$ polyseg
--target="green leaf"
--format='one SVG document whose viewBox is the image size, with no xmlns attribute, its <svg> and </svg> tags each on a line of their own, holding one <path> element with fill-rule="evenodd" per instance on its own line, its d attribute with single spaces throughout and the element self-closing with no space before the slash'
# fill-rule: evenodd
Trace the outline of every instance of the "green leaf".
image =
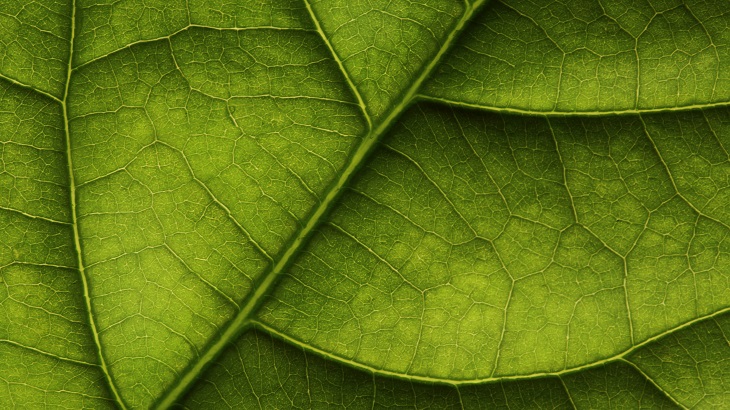
<svg viewBox="0 0 730 410">
<path fill-rule="evenodd" d="M 362 408 L 406 406 L 420 408 L 709 408 L 730 402 L 730 154 L 730 15 L 722 2 L 580 1 L 536 5 L 526 1 L 433 1 L 234 0 L 10 1 L 0 3 L 0 403 L 2 407 L 185 408 Z"/>
</svg>

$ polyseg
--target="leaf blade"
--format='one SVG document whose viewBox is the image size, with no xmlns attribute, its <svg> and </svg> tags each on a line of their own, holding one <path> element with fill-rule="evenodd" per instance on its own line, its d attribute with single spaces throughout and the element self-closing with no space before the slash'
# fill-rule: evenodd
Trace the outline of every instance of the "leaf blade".
<svg viewBox="0 0 730 410">
<path fill-rule="evenodd" d="M 455 405 L 576 406 L 603 401 L 660 405 L 647 382 L 667 392 L 679 384 L 661 374 L 645 377 L 643 393 L 591 382 L 574 392 L 577 379 L 548 377 L 617 358 L 668 333 L 682 334 L 686 324 L 724 312 L 727 306 L 726 239 L 727 148 L 720 69 L 709 69 L 693 80 L 659 64 L 645 78 L 662 80 L 639 85 L 634 109 L 628 103 L 625 83 L 603 83 L 612 77 L 603 69 L 595 79 L 569 75 L 559 81 L 552 110 L 498 87 L 496 94 L 473 93 L 464 84 L 443 86 L 444 68 L 463 64 L 464 49 L 445 55 L 438 36 L 449 45 L 461 29 L 440 9 L 400 3 L 338 6 L 330 2 L 246 4 L 204 1 L 161 3 L 127 0 L 110 5 L 80 3 L 76 53 L 68 64 L 65 96 L 56 96 L 49 78 L 30 66 L 63 49 L 43 48 L 59 39 L 48 22 L 67 19 L 62 12 L 34 24 L 34 2 L 20 20 L 37 36 L 10 66 L 0 67 L 0 129 L 0 211 L 9 240 L 0 246 L 0 270 L 7 281 L 0 331 L 9 352 L 25 352 L 18 366 L 44 362 L 58 371 L 26 375 L 28 388 L 15 388 L 19 373 L 8 367 L 1 374 L 12 376 L 2 400 L 33 400 L 31 389 L 43 390 L 46 403 L 103 405 L 116 383 L 133 406 L 148 406 L 165 393 L 172 403 L 246 324 L 277 277 L 263 272 L 286 272 L 291 261 L 298 261 L 283 290 L 265 304 L 262 318 L 281 330 L 259 325 L 289 341 L 355 367 L 371 368 L 389 377 L 453 383 L 455 374 L 483 374 L 481 381 L 515 377 L 546 378 L 519 384 L 451 389 L 377 378 L 371 404 Z M 723 65 L 722 12 L 700 3 L 656 12 L 656 25 L 679 28 L 674 44 L 657 35 L 655 55 L 665 59 L 673 44 L 689 50 L 691 69 Z M 561 48 L 577 40 L 562 35 L 598 15 L 587 27 L 588 37 L 619 26 L 625 34 L 606 32 L 603 44 L 585 40 L 590 47 L 617 47 L 636 22 L 612 5 L 597 14 L 588 3 L 572 10 L 551 6 L 552 13 L 575 13 L 552 27 L 542 14 L 531 16 L 535 27 L 552 33 Z M 416 122 L 409 113 L 386 145 L 378 142 L 414 98 L 482 110 L 546 114 L 534 117 L 494 116 L 480 128 L 473 121 L 484 113 L 431 109 Z M 305 371 L 299 395 L 280 403 L 317 406 L 323 402 L 309 390 L 317 380 Z M 316 278 L 334 270 L 359 278 L 360 284 L 333 283 L 321 307 L 311 293 L 339 276 Z M 349 242 L 345 267 L 342 258 L 300 256 L 299 248 L 343 250 Z M 353 304 L 367 330 L 353 328 L 347 312 L 333 307 L 336 299 Z M 70 392 L 58 390 L 56 381 L 87 366 Z M 103 324 L 96 345 L 104 348 L 100 369 L 87 322 Z M 443 55 L 448 62 L 421 97 L 421 85 Z M 349 191 L 322 231 L 309 238 L 343 191 Z M 618 364 L 589 378 L 634 376 Z M 26 317 L 55 324 L 26 333 Z M 138 21 L 170 14 L 164 25 L 139 25 Z M 392 335 L 362 351 L 373 332 Z M 290 286 L 300 278 L 316 282 L 302 292 Z M 512 98 L 510 105 L 488 105 L 481 98 Z M 58 151 L 67 151 L 72 183 L 65 184 L 67 170 Z M 83 284 L 70 278 L 79 265 L 87 274 Z M 515 2 L 510 9 L 529 17 L 534 11 Z M 513 319 L 529 311 L 545 313 L 519 323 Z M 349 180 L 362 162 L 369 162 L 353 186 Z M 696 399 L 668 393 L 678 403 L 698 403 Z M 692 85 L 705 84 L 715 72 L 714 85 L 690 92 Z M 54 147 L 64 128 L 68 146 Z M 437 94 L 462 90 L 469 99 Z M 89 263 L 64 262 L 63 252 Z M 593 334 L 597 326 L 610 335 L 602 340 Z M 485 14 L 486 28 L 494 27 L 494 15 Z M 423 31 L 440 32 L 419 43 Z M 673 353 L 670 348 L 657 355 L 662 362 Z M 387 354 L 378 350 L 389 343 L 397 348 Z M 329 403 L 342 402 L 321 388 Z M 511 80 L 513 85 L 529 80 L 532 74 Z M 530 138 L 533 126 L 545 140 Z M 607 399 L 590 391 L 611 390 Z M 453 135 L 472 134 L 465 143 Z M 379 145 L 373 161 L 366 154 Z M 461 309 L 470 299 L 477 308 Z"/>
</svg>

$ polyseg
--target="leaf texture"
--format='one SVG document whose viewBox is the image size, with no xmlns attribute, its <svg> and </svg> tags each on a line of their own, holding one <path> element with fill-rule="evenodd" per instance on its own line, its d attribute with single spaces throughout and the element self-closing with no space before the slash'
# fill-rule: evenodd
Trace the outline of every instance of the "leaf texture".
<svg viewBox="0 0 730 410">
<path fill-rule="evenodd" d="M 722 408 L 729 398 L 730 318 L 730 114 L 730 16 L 721 1 L 573 1 L 536 4 L 526 1 L 338 1 L 322 0 L 234 1 L 230 0 L 10 1 L 0 3 L 0 390 L 1 407 L 184 408 L 383 408 Z"/>
</svg>

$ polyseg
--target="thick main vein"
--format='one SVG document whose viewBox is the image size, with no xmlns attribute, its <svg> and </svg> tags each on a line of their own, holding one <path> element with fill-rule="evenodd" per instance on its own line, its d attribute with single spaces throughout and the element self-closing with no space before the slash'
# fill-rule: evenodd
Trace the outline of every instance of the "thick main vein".
<svg viewBox="0 0 730 410">
<path fill-rule="evenodd" d="M 99 363 L 110 390 L 118 406 L 123 409 L 127 409 L 120 396 L 112 378 L 105 360 L 92 306 L 89 281 L 85 268 L 81 247 L 78 220 L 78 215 L 76 191 L 69 122 L 68 101 L 70 82 L 73 70 L 72 65 L 74 49 L 74 42 L 76 15 L 76 1 L 72 0 L 71 11 L 70 45 L 67 69 L 67 76 L 62 100 L 60 102 L 62 106 L 66 149 L 66 154 L 70 191 L 70 202 L 73 236 L 78 268 L 82 282 L 83 294 L 89 324 L 94 342 Z"/>
<path fill-rule="evenodd" d="M 355 174 L 374 150 L 386 132 L 414 100 L 420 88 L 453 45 L 461 32 L 474 14 L 487 0 L 479 0 L 466 7 L 464 12 L 434 57 L 422 69 L 415 80 L 380 123 L 373 124 L 349 158 L 341 174 L 327 189 L 324 197 L 277 259 L 263 275 L 243 303 L 243 307 L 229 323 L 220 335 L 187 370 L 166 393 L 157 404 L 157 408 L 163 409 L 172 406 L 194 383 L 210 363 L 245 329 L 249 327 L 251 319 L 266 296 L 271 292 L 282 273 L 289 267 L 314 231 L 323 221 L 328 213 L 337 203 L 340 196 Z M 338 64 L 364 112 L 365 105 L 343 65 Z M 321 29 L 316 18 L 312 15 L 315 24 L 326 45 L 333 52 L 331 45 Z M 339 61 L 336 55 L 332 57 Z"/>
</svg>

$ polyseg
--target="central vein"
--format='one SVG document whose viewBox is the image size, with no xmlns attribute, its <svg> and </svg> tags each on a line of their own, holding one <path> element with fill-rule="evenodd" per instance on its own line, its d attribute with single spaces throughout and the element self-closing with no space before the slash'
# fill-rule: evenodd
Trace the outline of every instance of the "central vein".
<svg viewBox="0 0 730 410">
<path fill-rule="evenodd" d="M 203 354 L 166 393 L 158 403 L 156 408 L 163 409 L 171 407 L 197 379 L 208 365 L 250 324 L 250 320 L 265 297 L 271 292 L 282 273 L 288 268 L 314 231 L 333 207 L 337 204 L 339 197 L 357 171 L 374 150 L 386 132 L 413 101 L 422 85 L 454 43 L 458 36 L 475 12 L 486 0 L 479 0 L 466 7 L 465 11 L 434 57 L 421 71 L 413 83 L 381 122 L 371 125 L 369 131 L 351 156 L 339 177 L 328 189 L 324 197 L 308 218 L 276 262 L 255 286 L 255 290 L 246 298 L 242 308 L 221 334 L 219 338 L 205 350 Z M 370 122 L 362 98 L 347 74 L 342 63 L 336 55 L 308 3 L 305 1 L 316 27 L 344 74 L 348 83 L 356 97 L 366 119 Z"/>
</svg>

